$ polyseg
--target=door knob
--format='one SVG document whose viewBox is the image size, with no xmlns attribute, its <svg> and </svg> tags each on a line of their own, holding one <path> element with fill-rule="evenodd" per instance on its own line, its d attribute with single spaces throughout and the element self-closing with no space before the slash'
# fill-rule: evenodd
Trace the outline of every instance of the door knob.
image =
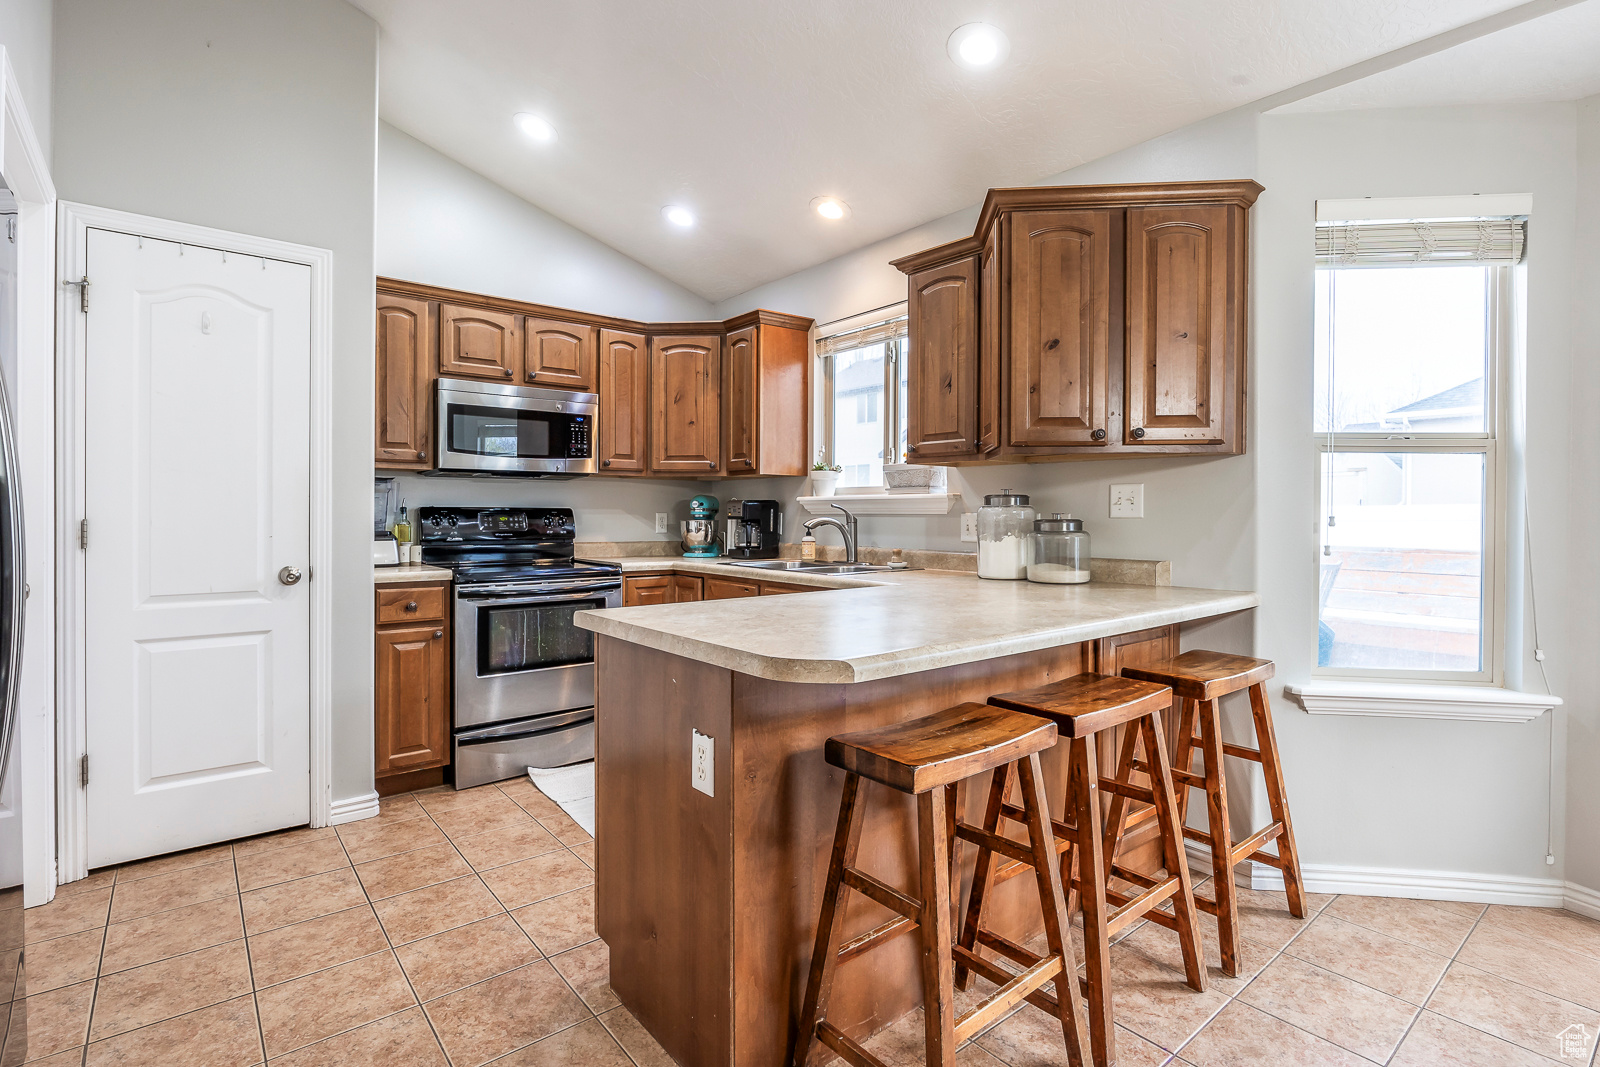
<svg viewBox="0 0 1600 1067">
<path fill-rule="evenodd" d="M 302 570 L 293 566 L 285 566 L 278 573 L 278 579 L 282 585 L 291 586 L 297 584 L 303 576 Z"/>
</svg>

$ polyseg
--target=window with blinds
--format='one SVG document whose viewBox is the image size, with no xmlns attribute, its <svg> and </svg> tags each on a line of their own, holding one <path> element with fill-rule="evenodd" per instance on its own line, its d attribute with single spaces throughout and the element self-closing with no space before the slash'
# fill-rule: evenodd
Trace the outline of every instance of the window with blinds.
<svg viewBox="0 0 1600 1067">
<path fill-rule="evenodd" d="M 1501 218 L 1320 222 L 1316 231 L 1316 258 L 1318 267 L 1335 268 L 1414 266 L 1514 265 L 1522 261 L 1527 221 L 1524 217 Z"/>
<path fill-rule="evenodd" d="M 883 464 L 899 462 L 905 447 L 905 353 L 909 338 L 907 320 L 903 314 L 851 327 L 816 340 L 816 352 L 823 365 L 825 460 L 841 468 L 840 487 L 881 487 Z"/>
</svg>

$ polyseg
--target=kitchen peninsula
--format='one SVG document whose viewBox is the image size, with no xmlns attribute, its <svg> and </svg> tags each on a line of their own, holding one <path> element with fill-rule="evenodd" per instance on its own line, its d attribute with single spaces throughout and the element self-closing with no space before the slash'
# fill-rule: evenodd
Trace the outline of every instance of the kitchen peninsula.
<svg viewBox="0 0 1600 1067">
<path fill-rule="evenodd" d="M 759 571 L 721 563 L 622 559 L 624 571 L 781 580 L 815 588 L 815 592 L 580 612 L 575 622 L 597 634 L 597 925 L 611 952 L 611 985 L 625 1005 L 683 1067 L 769 1067 L 789 1062 L 844 776 L 822 757 L 828 736 L 911 719 L 949 706 L 1094 670 L 1106 673 L 1177 652 L 1179 624 L 1256 607 L 1255 593 L 1101 582 L 1066 587 L 985 581 L 966 571 L 882 571 L 845 577 Z M 916 937 L 898 938 L 859 970 L 841 969 L 829 1018 L 858 1040 L 888 1025 L 920 1003 Z M 860 865 L 892 885 L 914 884 L 915 804 L 873 788 L 862 838 Z M 1023 878 L 1000 887 L 992 915 L 996 928 L 1019 941 L 1033 935 L 1038 919 L 1033 886 Z M 858 896 L 849 902 L 847 935 L 864 934 L 891 914 Z M 714 753 L 708 787 L 692 786 L 694 732 L 711 739 Z M 1064 758 L 1048 751 L 1044 763 L 1049 796 L 1057 815 L 1064 796 Z M 1123 853 L 1133 865 L 1157 866 L 1152 842 L 1130 833 Z M 977 819 L 978 790 L 970 790 L 968 816 Z"/>
</svg>

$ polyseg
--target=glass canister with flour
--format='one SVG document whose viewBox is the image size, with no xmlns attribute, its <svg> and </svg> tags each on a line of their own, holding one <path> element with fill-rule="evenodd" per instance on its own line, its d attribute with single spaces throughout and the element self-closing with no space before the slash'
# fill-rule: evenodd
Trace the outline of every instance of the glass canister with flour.
<svg viewBox="0 0 1600 1067">
<path fill-rule="evenodd" d="M 983 505 L 977 512 L 978 536 L 978 574 L 980 578 L 1014 580 L 1026 579 L 1030 554 L 1030 538 L 1037 512 L 1029 505 L 1029 497 L 1006 490 L 999 494 L 985 495 Z"/>
<path fill-rule="evenodd" d="M 1027 576 L 1030 582 L 1053 584 L 1080 584 L 1090 581 L 1090 540 L 1081 520 L 1056 512 L 1051 518 L 1040 518 L 1034 522 Z"/>
</svg>

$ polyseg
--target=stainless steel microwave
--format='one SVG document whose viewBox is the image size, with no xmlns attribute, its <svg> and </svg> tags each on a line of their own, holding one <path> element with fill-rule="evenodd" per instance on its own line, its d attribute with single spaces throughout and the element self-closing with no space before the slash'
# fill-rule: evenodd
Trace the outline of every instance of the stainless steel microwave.
<svg viewBox="0 0 1600 1067">
<path fill-rule="evenodd" d="M 439 378 L 437 382 L 437 471 L 477 474 L 568 475 L 595 473 L 594 430 L 598 408 L 597 394 Z"/>
</svg>

